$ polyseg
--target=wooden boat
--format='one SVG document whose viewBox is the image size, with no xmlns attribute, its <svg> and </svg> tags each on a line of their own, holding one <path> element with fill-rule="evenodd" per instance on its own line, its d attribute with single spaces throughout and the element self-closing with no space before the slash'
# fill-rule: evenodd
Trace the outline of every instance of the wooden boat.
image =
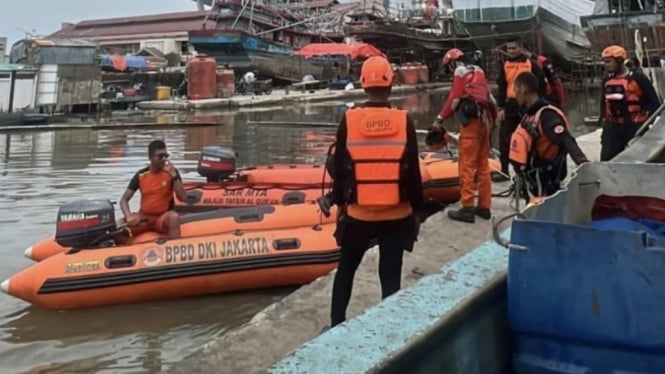
<svg viewBox="0 0 665 374">
<path fill-rule="evenodd" d="M 634 52 L 638 49 L 655 52 L 661 49 L 665 40 L 665 8 L 662 4 L 646 9 L 640 9 L 638 2 L 632 2 L 628 5 L 621 1 L 596 0 L 594 8 L 591 14 L 581 16 L 581 25 L 589 40 L 594 51 L 599 54 L 606 46 L 615 44 L 624 47 L 629 53 Z M 639 32 L 639 38 L 635 37 L 635 31 Z"/>
<path fill-rule="evenodd" d="M 514 36 L 532 35 L 538 24 L 536 13 L 537 7 L 533 0 L 452 0 L 454 18 L 471 38 L 478 48 L 485 49 L 495 48 L 501 41 Z"/>
<path fill-rule="evenodd" d="M 211 10 L 216 24 L 215 29 L 206 29 L 202 24 L 202 29 L 188 31 L 189 43 L 199 52 L 215 58 L 219 65 L 230 64 L 237 76 L 256 69 L 261 75 L 282 81 L 294 82 L 300 80 L 309 73 L 320 79 L 328 79 L 332 77 L 332 62 L 328 65 L 315 64 L 304 58 L 291 55 L 296 49 L 309 43 L 326 41 L 324 36 L 307 28 L 304 17 L 297 17 L 291 11 L 253 1 L 235 0 L 215 1 Z"/>
<path fill-rule="evenodd" d="M 581 25 L 580 17 L 592 14 L 595 2 L 594 0 L 542 0 L 538 2 L 537 13 L 538 22 L 542 29 L 543 49 L 543 53 L 549 57 L 553 56 L 557 56 L 569 61 L 575 62 L 582 61 L 587 58 L 591 49 L 591 44 Z"/>
<path fill-rule="evenodd" d="M 50 309 L 71 309 L 235 291 L 282 286 L 295 286 L 308 283 L 329 272 L 337 266 L 339 252 L 334 237 L 335 223 L 305 227 L 278 229 L 266 229 L 200 236 L 160 242 L 139 243 L 127 246 L 87 249 L 71 253 L 61 252 L 18 273 L 3 282 L 1 287 L 4 292 L 38 306 Z"/>
</svg>

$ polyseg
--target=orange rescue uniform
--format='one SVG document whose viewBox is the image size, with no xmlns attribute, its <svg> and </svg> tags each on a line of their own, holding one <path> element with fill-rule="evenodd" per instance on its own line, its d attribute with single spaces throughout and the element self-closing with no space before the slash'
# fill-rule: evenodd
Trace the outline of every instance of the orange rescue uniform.
<svg viewBox="0 0 665 374">
<path fill-rule="evenodd" d="M 474 207 L 474 188 L 478 188 L 478 207 L 484 209 L 490 209 L 491 204 L 492 186 L 488 159 L 490 151 L 490 126 L 496 114 L 496 109 L 483 69 L 473 65 L 464 65 L 456 68 L 454 75 L 453 86 L 440 114 L 442 119 L 452 116 L 454 112 L 465 112 L 467 108 L 471 108 L 472 114 L 466 113 L 459 115 L 467 123 L 460 123 L 459 150 L 460 201 L 463 207 L 468 208 Z M 474 181 L 476 174 L 478 178 L 477 185 Z"/>
<path fill-rule="evenodd" d="M 153 230 L 162 233 L 167 233 L 166 220 L 168 212 L 174 208 L 174 191 L 173 186 L 174 180 L 180 179 L 179 173 L 174 179 L 168 171 L 162 170 L 156 173 L 151 171 L 149 167 L 145 167 L 137 172 L 130 181 L 128 189 L 132 191 L 140 190 L 141 196 L 139 214 L 144 221 L 131 229 L 134 235 L 147 231 Z"/>
</svg>

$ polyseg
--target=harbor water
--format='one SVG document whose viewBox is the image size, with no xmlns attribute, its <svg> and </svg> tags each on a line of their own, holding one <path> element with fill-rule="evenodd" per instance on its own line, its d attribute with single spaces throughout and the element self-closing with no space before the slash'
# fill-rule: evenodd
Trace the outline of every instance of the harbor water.
<svg viewBox="0 0 665 374">
<path fill-rule="evenodd" d="M 205 127 L 163 126 L 152 129 L 93 130 L 89 129 L 12 133 L 0 134 L 0 208 L 4 213 L 0 218 L 0 237 L 4 238 L 0 251 L 0 281 L 33 264 L 23 256 L 23 251 L 32 244 L 54 232 L 57 207 L 63 203 L 82 198 L 100 198 L 119 200 L 133 173 L 147 163 L 147 144 L 158 137 L 165 140 L 174 163 L 186 179 L 198 178 L 196 167 L 199 148 L 209 145 L 230 145 L 239 153 L 238 166 L 274 163 L 307 163 L 324 162 L 329 144 L 334 140 L 335 128 L 260 126 L 246 121 L 336 122 L 346 107 L 343 102 L 264 109 L 235 113 L 204 113 L 173 116 L 188 122 L 215 122 L 219 125 Z M 40 372 L 57 373 L 88 372 L 112 373 L 159 372 L 188 355 L 206 342 L 249 320 L 254 314 L 287 294 L 293 289 L 272 289 L 240 293 L 61 312 L 40 309 L 0 293 L 0 373 Z M 417 94 L 395 100 L 395 104 L 410 111 L 419 130 L 430 126 L 443 101 L 443 94 Z M 567 102 L 574 104 L 567 108 L 575 136 L 594 130 L 584 124 L 583 117 L 597 114 L 597 101 L 568 92 Z M 150 118 L 133 117 L 127 121 L 165 121 L 165 116 Z M 131 204 L 137 208 L 138 196 Z"/>
</svg>

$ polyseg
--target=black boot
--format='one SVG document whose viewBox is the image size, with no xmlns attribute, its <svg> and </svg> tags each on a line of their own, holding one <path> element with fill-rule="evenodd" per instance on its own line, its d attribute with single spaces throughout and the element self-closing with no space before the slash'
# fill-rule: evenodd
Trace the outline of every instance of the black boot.
<svg viewBox="0 0 665 374">
<path fill-rule="evenodd" d="M 494 182 L 502 182 L 509 181 L 510 179 L 510 175 L 509 171 L 500 170 L 502 171 L 500 172 L 495 172 L 491 173 L 491 180 Z"/>
<path fill-rule="evenodd" d="M 465 207 L 458 210 L 452 210 L 448 211 L 448 217 L 453 220 L 458 221 L 469 223 L 475 223 L 475 208 L 467 208 Z"/>
<path fill-rule="evenodd" d="M 489 220 L 491 217 L 491 213 L 490 209 L 476 207 L 475 210 L 475 214 L 480 217 L 486 220 Z"/>
</svg>

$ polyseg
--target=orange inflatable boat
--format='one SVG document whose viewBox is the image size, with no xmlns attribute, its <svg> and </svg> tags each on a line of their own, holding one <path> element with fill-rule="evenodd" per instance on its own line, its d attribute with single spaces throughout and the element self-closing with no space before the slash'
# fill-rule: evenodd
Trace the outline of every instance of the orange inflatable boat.
<svg viewBox="0 0 665 374">
<path fill-rule="evenodd" d="M 451 204 L 460 200 L 460 186 L 457 155 L 452 152 L 422 152 L 420 155 L 420 163 L 421 175 L 423 182 L 424 195 L 426 199 L 437 201 L 442 203 Z M 499 175 L 501 168 L 500 161 L 489 157 L 490 174 L 494 181 Z"/>
<path fill-rule="evenodd" d="M 331 181 L 330 177 L 322 164 L 270 165 L 236 169 L 236 156 L 234 151 L 228 147 L 214 146 L 202 148 L 199 159 L 197 170 L 200 175 L 206 178 L 206 182 L 185 182 L 185 188 L 187 192 L 187 198 L 185 202 L 181 202 L 176 199 L 176 210 L 180 212 L 194 212 L 215 209 L 222 207 L 235 207 L 265 205 L 288 205 L 312 202 L 322 195 L 322 189 L 330 186 Z"/>
<path fill-rule="evenodd" d="M 186 214 L 180 217 L 182 237 L 191 237 L 232 232 L 238 230 L 253 230 L 271 228 L 309 227 L 318 224 L 334 223 L 336 218 L 336 210 L 334 206 L 329 217 L 325 217 L 316 203 L 306 203 L 287 206 L 270 205 L 251 207 L 220 209 L 212 211 Z M 115 221 L 113 204 L 107 200 L 81 200 L 62 205 L 59 209 L 56 234 L 37 243 L 25 251 L 25 256 L 35 261 L 39 261 L 72 248 L 86 248 L 109 245 L 114 245 L 114 238 L 127 233 L 122 223 Z M 154 232 L 146 232 L 130 238 L 128 243 L 135 244 L 153 241 L 160 236 Z"/>
<path fill-rule="evenodd" d="M 188 192 L 187 202 L 176 201 L 176 210 L 183 212 L 203 211 L 223 207 L 262 205 L 266 204 L 277 205 L 288 205 L 314 201 L 323 194 L 320 190 L 329 188 L 331 181 L 330 175 L 325 170 L 325 165 L 320 164 L 308 165 L 276 165 L 262 166 L 239 170 L 235 170 L 235 153 L 227 147 L 205 147 L 201 152 L 198 168 L 198 173 L 207 178 L 207 182 L 190 182 L 185 184 Z M 457 156 L 454 152 L 422 152 L 420 163 L 426 198 L 445 204 L 456 203 L 460 197 Z M 500 169 L 500 161 L 490 158 L 490 167 L 496 175 Z"/>
<path fill-rule="evenodd" d="M 8 294 L 38 306 L 50 309 L 71 309 L 244 290 L 272 287 L 304 285 L 333 270 L 337 265 L 339 254 L 333 235 L 335 223 L 304 227 L 242 231 L 165 241 L 154 241 L 126 246 L 79 250 L 73 253 L 59 253 L 33 265 L 2 282 L 1 289 Z"/>
</svg>

